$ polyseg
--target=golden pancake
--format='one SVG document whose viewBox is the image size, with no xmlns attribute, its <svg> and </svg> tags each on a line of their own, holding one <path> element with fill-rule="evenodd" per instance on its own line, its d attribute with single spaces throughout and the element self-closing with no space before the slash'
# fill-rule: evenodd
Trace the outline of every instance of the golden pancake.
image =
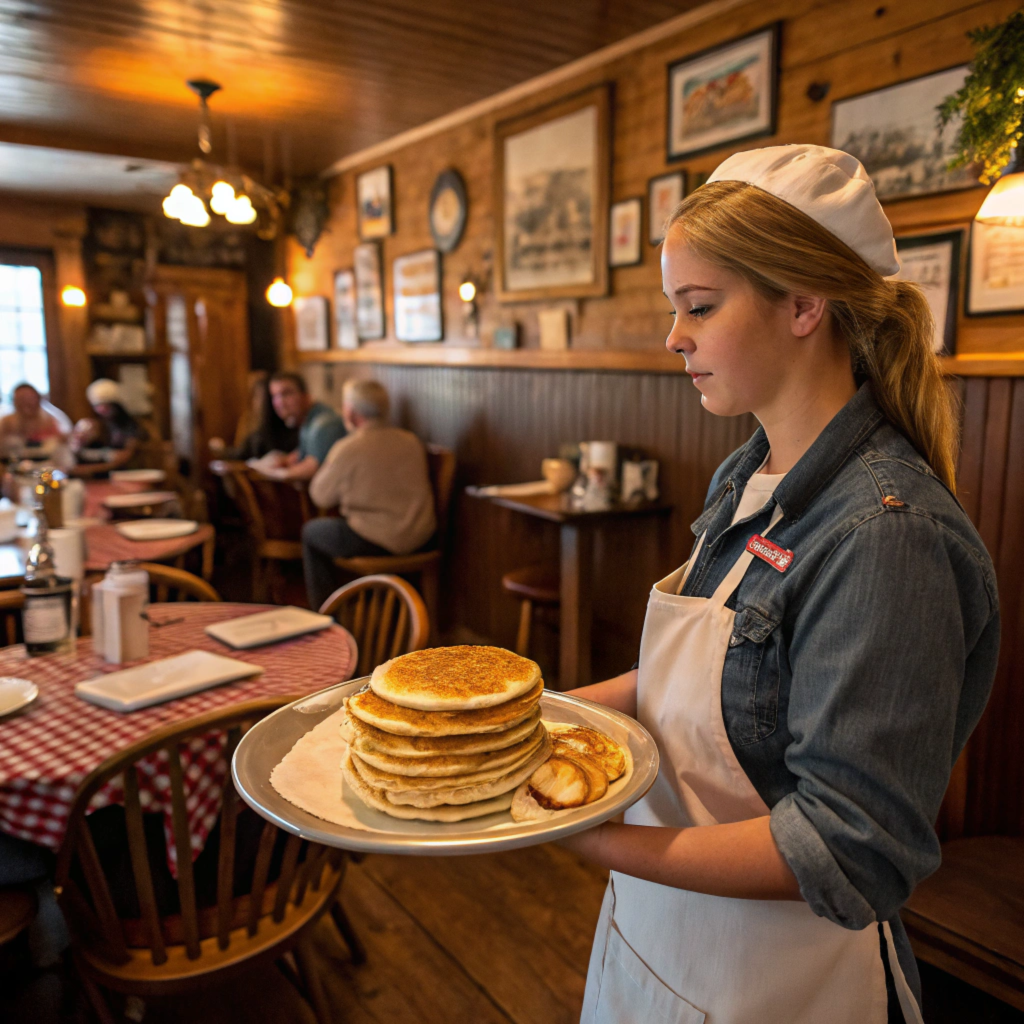
<svg viewBox="0 0 1024 1024">
<path fill-rule="evenodd" d="M 404 736 L 433 737 L 502 732 L 523 722 L 534 714 L 543 690 L 543 683 L 539 680 L 534 687 L 522 695 L 506 703 L 487 708 L 465 711 L 420 711 L 395 704 L 378 696 L 373 690 L 365 689 L 349 697 L 345 706 L 351 715 L 385 732 Z"/>
<path fill-rule="evenodd" d="M 500 732 L 436 737 L 432 736 L 418 737 L 395 735 L 370 725 L 353 715 L 346 714 L 343 725 L 343 735 L 357 753 L 373 752 L 408 758 L 417 758 L 450 754 L 476 754 L 505 749 L 525 739 L 534 731 L 541 716 L 540 707 L 536 706 L 533 712 L 522 722 L 505 731 Z"/>
<path fill-rule="evenodd" d="M 342 764 L 342 775 L 345 782 L 366 806 L 397 818 L 424 820 L 438 822 L 455 822 L 507 810 L 511 805 L 513 794 L 512 790 L 493 798 L 462 805 L 444 805 L 432 808 L 419 808 L 395 805 L 384 798 L 382 793 L 366 783 L 353 768 L 351 754 Z"/>
<path fill-rule="evenodd" d="M 590 791 L 588 772 L 576 761 L 554 755 L 536 769 L 529 779 L 529 793 L 539 805 L 549 810 L 557 810 L 580 806 L 587 802 Z"/>
<path fill-rule="evenodd" d="M 370 751 L 355 751 L 360 761 L 386 773 L 410 779 L 437 778 L 445 779 L 490 771 L 504 773 L 533 753 L 546 737 L 546 729 L 539 722 L 527 738 L 505 749 L 484 753 L 465 755 L 450 754 L 413 758 L 406 758 Z"/>
<path fill-rule="evenodd" d="M 370 688 L 383 699 L 407 708 L 424 711 L 466 711 L 503 704 L 533 689 L 541 678 L 539 666 L 533 661 L 498 647 L 460 645 L 422 650 L 397 657 L 377 667 L 370 678 Z"/>
<path fill-rule="evenodd" d="M 605 771 L 609 782 L 619 778 L 627 769 L 627 755 L 622 746 L 603 733 L 582 726 L 554 727 L 552 729 L 552 738 L 565 750 L 573 749 L 599 763 Z"/>
</svg>

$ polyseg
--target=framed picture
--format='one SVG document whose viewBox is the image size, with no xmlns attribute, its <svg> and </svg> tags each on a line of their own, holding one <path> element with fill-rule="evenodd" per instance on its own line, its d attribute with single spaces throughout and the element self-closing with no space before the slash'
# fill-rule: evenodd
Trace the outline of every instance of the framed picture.
<svg viewBox="0 0 1024 1024">
<path fill-rule="evenodd" d="M 395 334 L 399 341 L 414 342 L 442 341 L 443 336 L 441 292 L 441 275 L 440 254 L 434 248 L 395 258 L 393 265 L 394 311 Z"/>
<path fill-rule="evenodd" d="M 936 108 L 946 96 L 958 90 L 966 78 L 967 66 L 960 66 L 833 103 L 830 145 L 853 155 L 859 159 L 871 177 L 879 200 L 891 200 L 978 186 L 977 172 L 970 167 L 949 171 L 946 164 L 956 155 L 955 139 L 959 128 L 959 119 L 939 131 Z"/>
<path fill-rule="evenodd" d="M 294 299 L 292 305 L 294 312 L 296 332 L 296 347 L 298 351 L 322 351 L 327 349 L 329 344 L 328 301 L 324 296 L 305 296 Z"/>
<path fill-rule="evenodd" d="M 356 293 L 356 322 L 358 340 L 375 340 L 385 337 L 385 320 L 380 248 L 378 243 L 369 242 L 356 246 L 354 253 L 354 273 Z"/>
<path fill-rule="evenodd" d="M 393 232 L 392 170 L 390 165 L 385 165 L 358 175 L 356 181 L 359 237 L 364 240 L 376 239 L 388 236 Z"/>
<path fill-rule="evenodd" d="M 754 137 L 774 134 L 776 123 L 780 25 L 776 23 L 751 35 L 676 61 L 668 66 L 667 160 L 673 161 Z"/>
<path fill-rule="evenodd" d="M 995 315 L 1024 312 L 1024 232 L 1020 228 L 983 224 L 976 221 L 971 225 L 965 310 L 968 316 Z"/>
<path fill-rule="evenodd" d="M 457 247 L 461 239 L 467 218 L 468 206 L 465 184 L 459 172 L 453 169 L 449 169 L 442 172 L 435 181 L 430 198 L 429 215 L 430 229 L 437 249 L 443 253 L 450 253 Z"/>
<path fill-rule="evenodd" d="M 639 264 L 642 260 L 642 200 L 638 197 L 618 202 L 612 205 L 610 215 L 609 263 L 613 267 L 621 267 Z"/>
<path fill-rule="evenodd" d="M 675 208 L 685 196 L 686 171 L 679 171 L 651 178 L 648 183 L 648 240 L 651 245 L 659 245 L 664 237 L 664 227 Z"/>
<path fill-rule="evenodd" d="M 354 270 L 349 269 L 336 271 L 334 277 L 335 343 L 340 349 L 354 349 L 358 347 L 356 286 Z"/>
<path fill-rule="evenodd" d="M 896 243 L 901 266 L 897 279 L 911 281 L 920 286 L 930 306 L 935 324 L 935 333 L 932 349 L 937 355 L 954 355 L 956 348 L 956 340 L 962 231 L 957 231 L 896 238 Z"/>
<path fill-rule="evenodd" d="M 605 295 L 608 289 L 607 256 L 609 177 L 609 90 L 601 85 L 533 113 L 495 126 L 495 162 L 496 292 L 500 301 L 528 300 Z"/>
</svg>

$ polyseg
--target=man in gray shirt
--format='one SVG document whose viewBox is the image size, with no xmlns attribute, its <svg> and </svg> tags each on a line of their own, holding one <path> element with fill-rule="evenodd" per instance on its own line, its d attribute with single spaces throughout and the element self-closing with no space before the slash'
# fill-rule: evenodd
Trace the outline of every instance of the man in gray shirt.
<svg viewBox="0 0 1024 1024">
<path fill-rule="evenodd" d="M 310 480 L 321 466 L 332 445 L 347 434 L 345 424 L 335 411 L 325 404 L 312 401 L 303 378 L 297 373 L 283 371 L 273 374 L 268 384 L 273 409 L 288 427 L 299 430 L 297 450 L 280 458 L 278 467 L 267 467 L 267 474 L 276 479 L 302 481 Z"/>
<path fill-rule="evenodd" d="M 389 402 L 386 390 L 377 381 L 351 380 L 344 385 L 342 415 L 349 434 L 332 446 L 309 486 L 310 497 L 321 509 L 339 507 L 340 517 L 317 518 L 306 523 L 302 532 L 305 579 L 310 606 L 318 609 L 338 584 L 338 574 L 333 563 L 334 558 L 366 555 L 405 554 L 421 549 L 436 531 L 434 500 L 424 447 L 414 434 L 387 424 Z"/>
</svg>

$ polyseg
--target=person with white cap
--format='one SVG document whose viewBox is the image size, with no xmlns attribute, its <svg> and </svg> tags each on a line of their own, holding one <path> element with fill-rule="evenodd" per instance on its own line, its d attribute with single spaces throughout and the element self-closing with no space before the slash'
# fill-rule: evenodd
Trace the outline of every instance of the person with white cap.
<svg viewBox="0 0 1024 1024">
<path fill-rule="evenodd" d="M 76 423 L 71 435 L 70 446 L 78 462 L 72 470 L 72 476 L 93 477 L 104 475 L 113 470 L 129 467 L 141 443 L 147 436 L 146 430 L 125 408 L 121 386 L 116 381 L 106 378 L 99 378 L 86 387 L 86 395 L 95 416 L 81 419 Z"/>
<path fill-rule="evenodd" d="M 666 345 L 684 360 L 706 410 L 715 415 L 754 414 L 761 427 L 713 476 L 688 563 L 653 586 L 635 670 L 575 692 L 636 716 L 656 739 L 662 761 L 654 786 L 624 817 L 564 841 L 574 851 L 611 869 L 588 974 L 582 1018 L 585 1024 L 665 1021 L 716 1024 L 921 1024 L 919 979 L 897 911 L 941 859 L 934 824 L 953 766 L 983 710 L 995 676 L 999 640 L 998 596 L 992 559 L 954 495 L 958 420 L 955 402 L 932 349 L 929 306 L 915 285 L 891 278 L 899 269 L 892 231 L 862 165 L 846 152 L 799 144 L 736 153 L 680 204 L 669 221 L 662 253 L 663 284 L 675 318 Z"/>
</svg>

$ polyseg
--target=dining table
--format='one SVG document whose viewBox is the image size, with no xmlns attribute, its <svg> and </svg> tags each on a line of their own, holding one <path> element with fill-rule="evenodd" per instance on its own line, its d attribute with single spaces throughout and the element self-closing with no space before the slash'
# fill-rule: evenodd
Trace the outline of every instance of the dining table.
<svg viewBox="0 0 1024 1024">
<path fill-rule="evenodd" d="M 79 638 L 73 651 L 30 657 L 22 644 L 0 649 L 0 675 L 30 680 L 38 689 L 38 698 L 21 710 L 0 718 L 0 831 L 52 849 L 60 848 L 76 788 L 105 759 L 158 729 L 222 707 L 275 696 L 288 702 L 349 679 L 357 663 L 358 649 L 352 634 L 337 624 L 289 640 L 243 650 L 233 649 L 205 633 L 206 626 L 266 610 L 275 606 L 213 602 L 176 602 L 149 605 L 149 657 L 123 665 L 109 664 L 94 649 L 92 637 Z M 117 712 L 88 702 L 75 694 L 75 685 L 108 673 L 195 650 L 209 651 L 262 667 L 259 675 L 130 712 Z M 226 735 L 214 732 L 194 740 L 181 752 L 186 799 L 195 858 L 215 825 L 222 790 L 231 770 L 224 755 Z M 176 874 L 175 845 L 171 838 L 171 792 L 166 755 L 162 751 L 139 763 L 140 799 L 144 811 L 164 813 L 169 868 Z M 124 801 L 119 777 L 99 791 L 89 810 Z"/>
</svg>

